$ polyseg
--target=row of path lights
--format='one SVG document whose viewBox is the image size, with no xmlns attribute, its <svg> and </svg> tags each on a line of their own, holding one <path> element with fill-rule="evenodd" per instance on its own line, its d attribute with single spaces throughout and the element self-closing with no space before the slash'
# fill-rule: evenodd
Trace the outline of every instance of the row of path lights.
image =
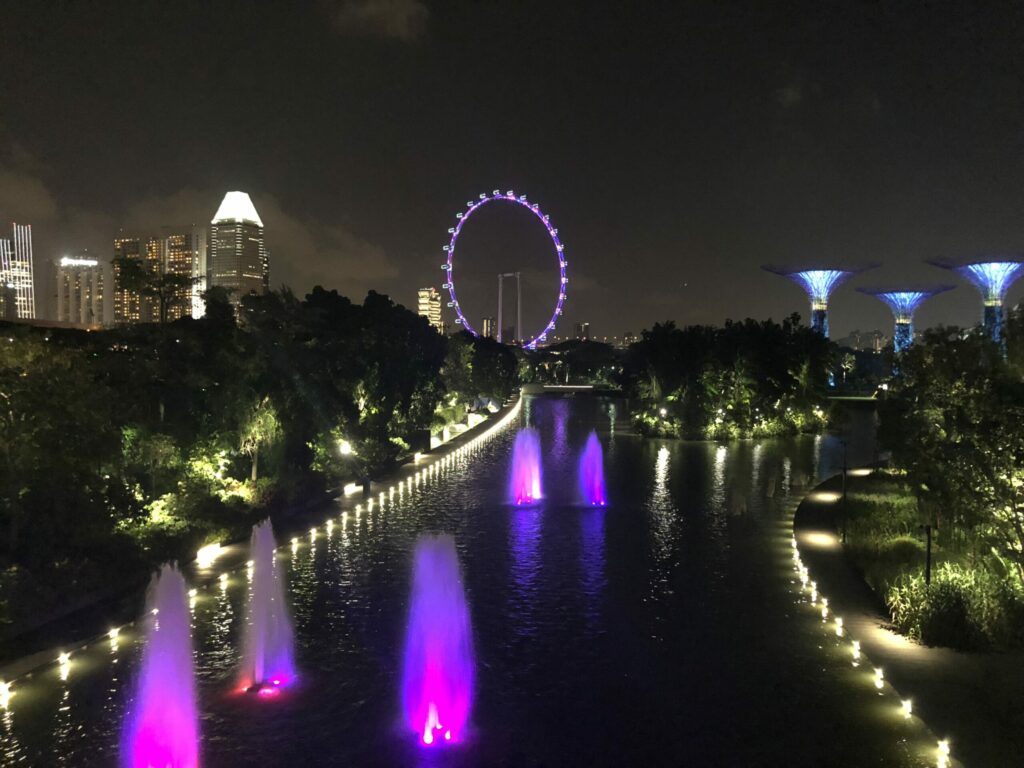
<svg viewBox="0 0 1024 768">
<path fill-rule="evenodd" d="M 809 596 L 810 607 L 820 611 L 822 623 L 828 625 L 830 614 L 832 618 L 832 628 L 837 638 L 848 637 L 852 664 L 856 668 L 867 661 L 863 653 L 860 641 L 849 636 L 842 617 L 830 611 L 828 598 L 821 593 L 815 580 L 811 579 L 809 570 L 803 562 L 794 530 L 791 535 L 791 544 L 795 570 L 801 585 L 800 589 Z M 940 739 L 936 746 L 936 768 L 950 768 L 952 761 L 951 747 L 948 739 Z M 845 477 L 847 470 L 844 460 L 843 475 L 844 473 L 843 493 L 817 492 L 813 498 L 817 501 L 832 503 L 845 500 Z M 884 689 L 886 683 L 883 667 L 872 667 L 873 673 L 871 680 L 874 687 L 880 691 Z M 913 699 L 899 699 L 899 710 L 905 720 L 913 717 Z M 864 470 L 857 473 L 863 474 Z"/>
</svg>

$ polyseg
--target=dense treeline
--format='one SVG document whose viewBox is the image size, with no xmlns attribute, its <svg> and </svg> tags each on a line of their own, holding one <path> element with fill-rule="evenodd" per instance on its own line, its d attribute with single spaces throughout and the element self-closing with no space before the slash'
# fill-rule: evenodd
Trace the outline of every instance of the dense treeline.
<svg viewBox="0 0 1024 768">
<path fill-rule="evenodd" d="M 893 463 L 904 479 L 903 494 L 912 504 L 901 503 L 910 513 L 900 516 L 902 529 L 895 528 L 890 513 L 872 529 L 877 557 L 898 562 L 888 568 L 890 576 L 883 585 L 895 620 L 905 630 L 930 642 L 966 647 L 1024 645 L 1024 353 L 1024 317 L 1019 309 L 1008 318 L 1009 356 L 1004 358 L 997 346 L 980 333 L 940 327 L 926 332 L 898 359 L 898 370 L 881 411 L 880 439 L 892 452 Z M 924 582 L 923 546 L 911 546 L 924 524 L 932 526 L 937 566 L 931 585 Z"/>
<path fill-rule="evenodd" d="M 0 342 L 0 623 L 32 621 L 79 596 L 142 573 L 159 560 L 186 556 L 205 541 L 236 537 L 269 508 L 286 514 L 344 480 L 371 477 L 411 452 L 429 447 L 431 435 L 474 410 L 506 399 L 515 384 L 516 360 L 509 348 L 464 334 L 446 338 L 413 313 L 372 291 L 361 305 L 317 287 L 302 300 L 286 290 L 244 298 L 237 315 L 224 294 L 210 291 L 204 318 L 125 327 L 93 333 L 5 325 Z"/>
<path fill-rule="evenodd" d="M 637 405 L 635 416 L 639 428 L 647 434 L 716 439 L 772 435 L 819 430 L 825 422 L 824 406 L 829 374 L 835 365 L 836 351 L 833 344 L 801 323 L 795 314 L 779 324 L 772 321 L 727 322 L 723 327 L 695 326 L 680 329 L 670 322 L 656 325 L 650 330 L 644 331 L 640 341 L 630 347 L 621 378 Z"/>
</svg>

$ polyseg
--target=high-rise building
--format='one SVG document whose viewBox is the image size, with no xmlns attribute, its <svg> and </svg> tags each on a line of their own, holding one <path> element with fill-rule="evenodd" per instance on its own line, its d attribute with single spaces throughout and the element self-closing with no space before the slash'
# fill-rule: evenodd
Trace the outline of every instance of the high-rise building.
<svg viewBox="0 0 1024 768">
<path fill-rule="evenodd" d="M 489 338 L 495 338 L 497 330 L 496 319 L 493 317 L 484 317 L 482 323 L 482 336 Z"/>
<path fill-rule="evenodd" d="M 142 262 L 142 244 L 140 238 L 119 238 L 114 241 L 113 281 L 113 305 L 114 323 L 121 324 L 147 322 L 152 321 L 152 316 L 149 298 L 142 296 L 140 291 L 128 288 L 123 283 L 119 259 L 130 259 Z"/>
<path fill-rule="evenodd" d="M 578 340 L 590 340 L 590 331 L 589 322 L 578 322 L 574 324 L 574 337 Z"/>
<path fill-rule="evenodd" d="M 56 264 L 56 293 L 57 321 L 88 326 L 103 325 L 107 319 L 107 304 L 110 300 L 106 292 L 110 287 L 110 281 L 103 264 L 83 253 L 78 257 L 62 257 Z"/>
<path fill-rule="evenodd" d="M 191 226 L 176 228 L 165 227 L 160 240 L 161 269 L 166 274 L 181 276 L 190 280 L 189 284 L 181 287 L 172 299 L 167 310 L 167 321 L 172 321 L 184 316 L 201 317 L 205 310 L 201 295 L 206 285 L 207 239 L 206 233 L 201 227 Z"/>
<path fill-rule="evenodd" d="M 433 287 L 426 287 L 418 290 L 418 314 L 427 318 L 429 323 L 440 333 L 444 333 L 444 328 L 442 320 L 441 301 L 440 293 Z"/>
<path fill-rule="evenodd" d="M 13 290 L 17 319 L 36 319 L 36 312 L 31 225 L 20 225 L 13 223 L 13 240 L 0 239 L 0 282 L 9 290 Z"/>
<path fill-rule="evenodd" d="M 242 297 L 251 293 L 262 294 L 269 289 L 269 260 L 265 249 L 263 224 L 248 194 L 240 191 L 231 191 L 226 194 L 211 223 L 209 241 L 209 285 L 226 288 L 229 292 L 232 303 L 237 304 Z"/>
</svg>

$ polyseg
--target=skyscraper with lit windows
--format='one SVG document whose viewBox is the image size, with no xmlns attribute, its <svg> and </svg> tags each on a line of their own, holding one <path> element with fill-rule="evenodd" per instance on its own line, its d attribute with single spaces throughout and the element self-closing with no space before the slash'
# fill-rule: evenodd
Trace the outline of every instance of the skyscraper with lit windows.
<svg viewBox="0 0 1024 768">
<path fill-rule="evenodd" d="M 0 239 L 0 284 L 4 285 L 8 294 L 12 293 L 17 318 L 23 320 L 36 318 L 35 288 L 31 225 L 20 225 L 13 223 L 13 239 Z"/>
<path fill-rule="evenodd" d="M 231 191 L 226 194 L 211 222 L 209 241 L 209 285 L 228 289 L 232 303 L 237 304 L 243 296 L 250 294 L 263 294 L 269 289 L 269 260 L 265 249 L 263 224 L 248 194 L 240 191 Z"/>
<path fill-rule="evenodd" d="M 429 323 L 440 333 L 444 332 L 441 307 L 441 296 L 435 287 L 426 287 L 418 290 L 418 297 L 417 306 L 418 314 L 427 318 Z"/>
<path fill-rule="evenodd" d="M 62 257 L 56 264 L 56 295 L 57 321 L 86 326 L 101 326 L 107 321 L 108 291 L 110 287 L 110 282 L 105 265 L 85 253 L 75 257 Z"/>
<path fill-rule="evenodd" d="M 140 291 L 125 286 L 122 279 L 120 259 L 129 259 L 142 261 L 142 241 L 138 238 L 122 237 L 114 240 L 113 283 L 113 305 L 114 323 L 119 324 L 127 324 L 151 321 L 150 302 L 149 297 L 143 297 Z"/>
</svg>

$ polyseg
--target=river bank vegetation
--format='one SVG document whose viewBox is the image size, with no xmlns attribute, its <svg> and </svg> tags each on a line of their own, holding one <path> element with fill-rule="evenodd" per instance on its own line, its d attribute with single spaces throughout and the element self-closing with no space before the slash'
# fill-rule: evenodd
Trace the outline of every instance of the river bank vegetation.
<svg viewBox="0 0 1024 768">
<path fill-rule="evenodd" d="M 796 314 L 779 323 L 771 321 L 726 322 L 723 327 L 699 326 L 679 328 L 669 321 L 644 331 L 639 342 L 630 347 L 622 375 L 626 390 L 636 403 L 635 420 L 642 434 L 700 439 L 727 439 L 770 436 L 819 431 L 825 426 L 829 371 L 834 370 L 838 356 L 836 346 L 800 322 Z"/>
<path fill-rule="evenodd" d="M 892 473 L 852 481 L 847 514 L 848 550 L 873 588 L 885 600 L 897 628 L 929 644 L 978 649 L 1024 647 L 1024 360 L 1019 342 L 1024 324 L 1019 310 L 1009 317 L 1010 350 L 1005 359 L 997 346 L 979 334 L 944 327 L 925 332 L 897 361 L 898 369 L 880 411 L 879 441 L 892 452 Z M 931 582 L 926 584 L 926 526 L 930 526 L 933 540 Z"/>
<path fill-rule="evenodd" d="M 316 288 L 302 300 L 286 290 L 244 298 L 237 315 L 224 294 L 209 292 L 205 317 L 87 332 L 4 324 L 0 345 L 0 632 L 33 624 L 82 598 L 143 577 L 157 562 L 189 558 L 204 542 L 240 538 L 254 521 L 270 512 L 285 518 L 344 482 L 374 476 L 414 452 L 429 448 L 432 434 L 508 397 L 515 384 L 516 359 L 509 349 L 489 340 L 439 334 L 422 318 L 373 291 L 358 305 L 332 291 Z"/>
</svg>

